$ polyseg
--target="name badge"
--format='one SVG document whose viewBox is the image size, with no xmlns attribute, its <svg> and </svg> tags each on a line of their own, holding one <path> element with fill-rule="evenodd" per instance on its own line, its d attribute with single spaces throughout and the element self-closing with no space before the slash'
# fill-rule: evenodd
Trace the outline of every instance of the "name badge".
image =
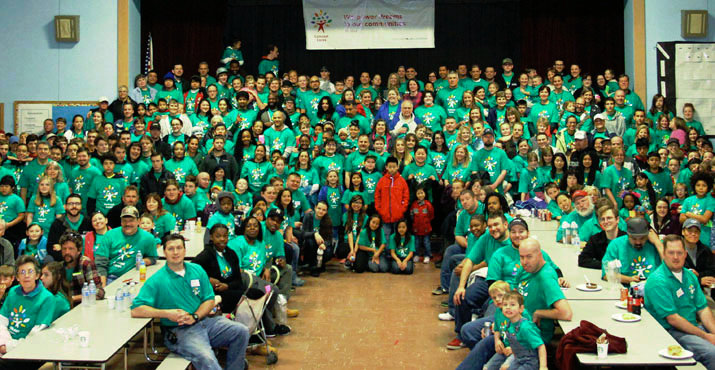
<svg viewBox="0 0 715 370">
<path fill-rule="evenodd" d="M 198 279 L 194 279 L 190 281 L 191 288 L 192 287 L 199 287 L 200 285 L 200 283 Z"/>
<path fill-rule="evenodd" d="M 682 289 L 683 288 L 679 288 L 676 292 L 677 297 L 679 298 L 684 295 L 684 293 Z"/>
</svg>

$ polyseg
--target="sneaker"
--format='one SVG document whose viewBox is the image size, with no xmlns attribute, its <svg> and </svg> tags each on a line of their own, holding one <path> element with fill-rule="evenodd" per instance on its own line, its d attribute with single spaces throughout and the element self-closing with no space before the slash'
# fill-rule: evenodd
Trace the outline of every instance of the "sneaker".
<svg viewBox="0 0 715 370">
<path fill-rule="evenodd" d="M 283 335 L 287 335 L 291 333 L 291 329 L 290 327 L 286 325 L 279 324 L 277 325 L 276 325 L 274 330 L 275 334 L 283 336 Z"/>
<path fill-rule="evenodd" d="M 286 312 L 287 317 L 292 318 L 294 318 L 298 316 L 299 314 L 299 310 L 297 309 L 287 309 Z"/>
<path fill-rule="evenodd" d="M 430 257 L 424 257 L 423 261 L 421 261 L 425 264 L 429 264 L 430 260 Z"/>
<path fill-rule="evenodd" d="M 415 256 L 413 260 L 415 264 L 416 263 L 419 263 L 421 258 L 420 256 Z"/>
<path fill-rule="evenodd" d="M 439 313 L 438 317 L 440 321 L 453 321 L 454 319 L 454 318 L 449 312 Z"/>
<path fill-rule="evenodd" d="M 434 290 L 433 289 L 432 294 L 435 295 L 439 295 L 446 294 L 447 292 L 439 286 Z"/>
<path fill-rule="evenodd" d="M 440 269 L 441 269 L 442 262 L 440 261 L 436 261 L 434 265 L 435 265 L 435 268 Z"/>
<path fill-rule="evenodd" d="M 292 284 L 293 286 L 300 287 L 304 286 L 305 282 L 306 281 L 300 278 L 296 277 L 293 281 Z"/>
<path fill-rule="evenodd" d="M 446 345 L 447 349 L 452 350 L 457 350 L 463 348 L 465 348 L 465 345 L 457 338 L 455 338 Z"/>
<path fill-rule="evenodd" d="M 443 307 L 449 307 L 449 303 L 446 299 L 445 301 L 443 301 L 439 304 Z"/>
<path fill-rule="evenodd" d="M 277 334 L 274 332 L 266 332 L 266 338 L 272 338 L 276 337 Z"/>
</svg>

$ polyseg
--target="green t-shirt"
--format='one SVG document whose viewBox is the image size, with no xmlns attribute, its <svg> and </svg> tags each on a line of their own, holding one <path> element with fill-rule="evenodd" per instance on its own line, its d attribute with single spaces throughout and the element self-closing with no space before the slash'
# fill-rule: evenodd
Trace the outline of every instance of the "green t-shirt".
<svg viewBox="0 0 715 370">
<path fill-rule="evenodd" d="M 414 240 L 414 236 L 410 236 L 409 241 L 405 242 L 405 238 L 401 238 L 399 245 L 395 240 L 395 236 L 394 234 L 390 236 L 389 241 L 387 248 L 389 250 L 395 250 L 395 254 L 401 259 L 406 258 L 410 252 L 414 253 L 416 252 Z"/>
<path fill-rule="evenodd" d="M 677 278 L 664 262 L 650 275 L 645 285 L 645 306 L 648 311 L 666 330 L 672 327 L 667 320 L 667 316 L 677 314 L 685 319 L 694 326 L 698 326 L 697 314 L 700 310 L 707 309 L 708 305 L 697 277 L 691 269 L 682 268 L 682 282 Z"/>
<path fill-rule="evenodd" d="M 519 252 L 515 247 L 511 246 L 497 249 L 492 255 L 488 262 L 489 267 L 486 280 L 489 281 L 495 281 L 502 280 L 508 283 L 513 287 L 515 286 L 515 279 L 521 266 Z M 542 254 L 547 264 L 551 266 L 555 271 L 558 267 L 551 259 L 547 252 L 542 249 Z"/>
<path fill-rule="evenodd" d="M 96 210 L 106 215 L 111 208 L 121 203 L 121 197 L 127 184 L 124 177 L 114 176 L 110 178 L 103 175 L 95 176 L 87 194 L 89 198 L 96 200 Z"/>
<path fill-rule="evenodd" d="M 225 225 L 228 229 L 229 239 L 233 239 L 236 237 L 235 230 L 235 217 L 231 213 L 225 214 L 221 211 L 216 211 L 209 219 L 206 228 L 210 230 L 214 225 L 219 224 Z"/>
<path fill-rule="evenodd" d="M 0 217 L 7 223 L 8 223 L 14 220 L 18 217 L 20 213 L 24 213 L 26 210 L 25 204 L 19 196 L 13 193 L 9 194 L 11 195 L 5 196 L 0 194 Z"/>
<path fill-rule="evenodd" d="M 602 276 L 606 276 L 606 267 L 609 262 L 616 259 L 621 261 L 621 274 L 628 276 L 639 276 L 641 280 L 648 278 L 651 273 L 661 264 L 661 258 L 655 246 L 648 241 L 640 250 L 635 248 L 628 242 L 628 235 L 623 235 L 609 242 L 606 252 L 602 259 Z"/>
<path fill-rule="evenodd" d="M 261 241 L 255 240 L 253 244 L 250 244 L 246 241 L 245 236 L 241 235 L 229 241 L 228 247 L 235 251 L 239 258 L 241 269 L 254 274 L 259 277 L 262 272 L 267 259 L 266 254 L 266 249 L 265 244 Z"/>
<path fill-rule="evenodd" d="M 348 128 L 353 120 L 357 120 L 360 128 L 360 134 L 368 134 L 371 132 L 371 128 L 370 121 L 366 117 L 359 114 L 357 114 L 353 117 L 348 117 L 347 115 L 337 120 L 336 125 L 336 132 L 344 128 Z"/>
<path fill-rule="evenodd" d="M 120 227 L 108 231 L 104 236 L 100 244 L 95 252 L 95 256 L 102 256 L 108 258 L 107 275 L 120 276 L 134 268 L 136 263 L 136 254 L 139 250 L 144 257 L 157 257 L 157 249 L 153 235 L 139 228 L 134 235 L 125 235 Z"/>
<path fill-rule="evenodd" d="M 285 258 L 285 254 L 284 241 L 283 236 L 278 230 L 272 233 L 268 229 L 264 221 L 262 225 L 263 242 L 265 246 L 266 254 L 266 258 Z"/>
<path fill-rule="evenodd" d="M 622 199 L 620 195 L 623 191 L 632 189 L 634 187 L 633 172 L 625 168 L 618 169 L 613 165 L 609 165 L 603 172 L 601 178 L 601 189 L 609 188 L 618 204 L 618 208 L 620 209 L 622 205 Z"/>
<path fill-rule="evenodd" d="M 382 172 L 374 171 L 371 173 L 367 173 L 364 168 L 362 172 L 364 188 L 365 186 L 365 191 L 368 197 L 366 204 L 373 204 L 375 200 L 375 195 L 376 186 L 379 180 L 382 176 Z"/>
<path fill-rule="evenodd" d="M 174 231 L 176 224 L 176 218 L 170 213 L 168 212 L 163 215 L 158 217 L 154 217 L 154 230 L 157 236 L 162 237 L 166 234 Z"/>
<path fill-rule="evenodd" d="M 158 103 L 159 99 L 165 99 L 169 103 L 171 99 L 177 100 L 180 104 L 184 104 L 184 98 L 182 92 L 175 88 L 171 89 L 173 90 L 167 91 L 162 89 L 158 91 L 155 97 L 155 102 Z"/>
<path fill-rule="evenodd" d="M 330 157 L 326 156 L 320 156 L 313 161 L 312 166 L 317 169 L 320 181 L 320 183 L 325 183 L 328 172 L 333 170 L 338 171 L 339 178 L 342 179 L 344 167 L 344 156 L 334 155 Z"/>
<path fill-rule="evenodd" d="M 21 286 L 17 285 L 9 289 L 7 296 L 0 310 L 0 315 L 8 320 L 7 328 L 12 338 L 18 340 L 26 337 L 35 326 L 40 325 L 44 325 L 48 326 L 52 323 L 55 310 L 47 308 L 54 307 L 54 298 L 50 291 L 46 289 L 38 279 L 36 288 L 28 294 L 24 294 Z"/>
<path fill-rule="evenodd" d="M 444 108 L 447 113 L 448 117 L 455 117 L 456 111 L 462 104 L 463 94 L 465 90 L 461 87 L 451 88 L 448 85 L 440 90 L 437 94 L 437 98 L 435 103 L 439 105 Z"/>
<path fill-rule="evenodd" d="M 382 244 L 383 246 L 386 242 L 386 238 L 384 234 L 382 227 L 377 231 L 372 232 L 372 236 L 370 238 L 368 235 L 368 225 L 361 230 L 358 240 L 358 245 L 359 245 L 376 249 L 379 249 Z M 377 244 L 377 235 L 378 231 L 380 236 L 380 244 Z M 368 252 L 371 254 L 372 256 L 372 252 Z"/>
<path fill-rule="evenodd" d="M 342 224 L 343 228 L 350 227 L 350 233 L 346 233 L 344 238 L 346 242 L 349 234 L 352 233 L 354 242 L 357 242 L 359 233 L 366 224 L 368 220 L 368 216 L 366 214 L 361 221 L 357 214 L 352 221 L 352 225 L 347 225 L 348 221 L 348 214 L 347 212 L 342 215 Z M 319 222 L 314 224 L 319 227 Z"/>
<path fill-rule="evenodd" d="M 42 197 L 42 206 L 37 206 L 35 202 L 35 196 L 33 195 L 29 202 L 27 209 L 27 212 L 32 213 L 33 217 L 32 223 L 37 223 L 42 229 L 45 235 L 49 232 L 51 224 L 53 223 L 57 216 L 65 213 L 63 202 L 58 198 L 57 198 L 54 206 L 51 205 L 51 199 L 48 197 Z"/>
<path fill-rule="evenodd" d="M 502 242 L 495 239 L 488 233 L 484 233 L 476 242 L 473 248 L 469 248 L 469 252 L 467 256 L 474 264 L 478 264 L 485 260 L 488 263 L 495 252 L 503 247 L 511 247 L 511 241 L 509 238 L 505 238 Z M 470 233 L 470 237 L 474 235 Z"/>
<path fill-rule="evenodd" d="M 214 299 L 214 293 L 207 274 L 200 265 L 184 261 L 185 272 L 183 276 L 177 274 L 166 265 L 160 269 L 145 282 L 132 304 L 132 309 L 141 306 L 147 306 L 159 309 L 180 309 L 193 314 L 202 303 Z M 161 326 L 176 327 L 177 323 L 167 319 L 161 318 Z"/>
<path fill-rule="evenodd" d="M 174 159 L 167 160 L 165 163 L 165 167 L 168 171 L 173 173 L 175 178 L 182 188 L 185 183 L 186 177 L 190 175 L 196 176 L 199 172 L 197 167 L 195 163 L 192 159 L 188 157 L 184 157 L 182 160 L 178 161 Z"/>
<path fill-rule="evenodd" d="M 331 187 L 326 185 L 325 188 L 326 188 L 325 199 L 328 204 L 328 214 L 330 218 L 333 225 L 339 225 L 341 220 L 342 212 L 342 202 L 341 204 L 342 197 L 341 188 L 337 187 Z"/>
<path fill-rule="evenodd" d="M 558 284 L 558 277 L 556 271 L 547 263 L 538 271 L 534 273 L 526 272 L 523 268 L 519 268 L 514 280 L 514 289 L 518 291 L 524 298 L 524 308 L 530 312 L 545 309 L 550 309 L 554 303 L 565 298 L 565 297 Z M 546 344 L 550 341 L 553 335 L 554 327 L 554 320 L 550 319 L 540 319 L 540 330 L 541 338 Z"/>
<path fill-rule="evenodd" d="M 61 292 L 57 292 L 53 297 L 54 305 L 54 310 L 52 318 L 53 322 L 58 318 L 66 313 L 70 311 L 70 306 L 69 302 L 65 296 Z"/>
<path fill-rule="evenodd" d="M 536 125 L 538 119 L 544 117 L 548 119 L 550 123 L 557 123 L 560 117 L 559 110 L 556 105 L 552 102 L 548 102 L 547 104 L 542 104 L 539 102 L 533 105 L 531 109 L 528 117 L 528 121 Z"/>
<path fill-rule="evenodd" d="M 503 150 L 499 148 L 494 148 L 490 150 L 487 150 L 483 148 L 476 152 L 472 159 L 472 167 L 474 171 L 486 171 L 489 175 L 492 183 L 496 182 L 502 171 L 506 170 L 508 172 L 511 168 L 511 161 Z M 500 184 L 496 191 L 502 194 L 502 185 Z"/>
<path fill-rule="evenodd" d="M 216 251 L 216 257 L 220 272 L 222 278 L 225 279 L 229 278 L 233 273 L 232 269 L 228 262 L 224 256 L 223 253 Z"/>
<path fill-rule="evenodd" d="M 277 150 L 283 153 L 287 147 L 295 147 L 295 137 L 292 131 L 287 126 L 283 126 L 283 127 L 279 132 L 272 126 L 264 131 L 264 136 L 265 142 L 268 152 L 271 153 Z"/>
<path fill-rule="evenodd" d="M 190 219 L 196 218 L 196 209 L 193 203 L 189 198 L 182 194 L 178 202 L 172 204 L 167 202 L 166 198 L 162 198 L 163 208 L 172 215 L 176 219 L 176 224 L 180 230 L 183 230 L 185 222 Z"/>
<path fill-rule="evenodd" d="M 466 209 L 459 212 L 457 218 L 455 228 L 455 236 L 468 236 L 470 233 L 469 227 L 470 223 L 472 217 L 477 214 L 481 214 L 480 209 L 481 204 L 483 212 L 483 204 L 479 203 L 475 209 L 473 213 L 469 213 Z"/>
<path fill-rule="evenodd" d="M 508 333 L 514 335 L 519 344 L 524 347 L 530 349 L 535 350 L 544 343 L 540 329 L 534 322 L 522 316 L 521 320 L 517 323 L 511 323 L 506 329 Z"/>
<path fill-rule="evenodd" d="M 535 197 L 535 192 L 541 185 L 540 179 L 536 169 L 532 170 L 526 169 L 522 169 L 519 178 L 518 193 L 528 193 L 531 197 Z"/>
<path fill-rule="evenodd" d="M 259 192 L 264 184 L 267 180 L 267 176 L 272 165 L 270 162 L 266 161 L 259 163 L 252 161 L 248 161 L 243 163 L 240 177 L 248 180 L 249 190 L 250 192 L 255 193 Z"/>
<path fill-rule="evenodd" d="M 417 107 L 414 111 L 416 117 L 420 119 L 425 125 L 433 131 L 441 131 L 444 125 L 444 123 L 447 117 L 447 112 L 442 106 L 436 105 L 429 107 L 422 105 Z"/>
<path fill-rule="evenodd" d="M 28 189 L 27 192 L 28 196 L 35 193 L 37 189 L 37 185 L 39 182 L 40 178 L 44 173 L 45 169 L 49 163 L 51 163 L 54 161 L 48 159 L 48 163 L 44 165 L 40 165 L 37 159 L 30 162 L 26 165 L 22 171 L 19 184 L 19 188 L 23 188 Z"/>
<path fill-rule="evenodd" d="M 272 60 L 264 59 L 259 63 L 258 70 L 259 75 L 264 75 L 268 72 L 272 72 L 274 76 L 279 77 L 278 73 L 279 71 L 279 60 L 277 59 Z"/>
</svg>

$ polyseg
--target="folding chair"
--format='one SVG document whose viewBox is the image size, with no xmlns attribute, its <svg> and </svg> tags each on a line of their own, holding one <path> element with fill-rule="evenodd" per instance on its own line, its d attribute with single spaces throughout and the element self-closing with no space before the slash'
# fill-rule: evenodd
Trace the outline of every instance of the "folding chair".
<svg viewBox="0 0 715 370">
<path fill-rule="evenodd" d="M 270 299 L 275 292 L 269 291 L 260 298 L 253 300 L 248 298 L 246 294 L 253 282 L 254 276 L 248 273 L 249 278 L 249 282 L 233 313 L 234 320 L 243 324 L 247 327 L 250 334 L 258 337 L 261 343 L 257 345 L 265 345 L 266 349 L 266 362 L 268 366 L 277 362 L 278 358 L 275 352 L 270 351 L 264 327 L 262 321 L 262 317 Z"/>
</svg>

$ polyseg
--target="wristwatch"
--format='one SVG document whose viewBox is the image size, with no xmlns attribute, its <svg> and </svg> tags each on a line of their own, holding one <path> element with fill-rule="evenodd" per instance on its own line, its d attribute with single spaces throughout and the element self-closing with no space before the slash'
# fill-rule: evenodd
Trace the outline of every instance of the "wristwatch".
<svg viewBox="0 0 715 370">
<path fill-rule="evenodd" d="M 192 313 L 191 315 L 195 321 L 195 323 L 199 321 L 199 317 L 196 313 Z"/>
</svg>

